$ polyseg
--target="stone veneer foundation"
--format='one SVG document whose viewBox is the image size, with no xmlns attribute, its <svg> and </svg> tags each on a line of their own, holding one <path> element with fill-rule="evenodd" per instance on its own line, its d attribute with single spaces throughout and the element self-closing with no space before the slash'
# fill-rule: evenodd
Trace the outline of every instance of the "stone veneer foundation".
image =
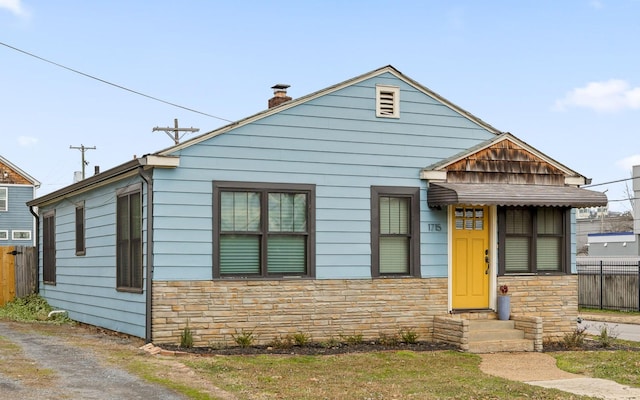
<svg viewBox="0 0 640 400">
<path fill-rule="evenodd" d="M 541 317 L 543 321 L 543 339 L 548 340 L 560 340 L 566 334 L 575 331 L 578 314 L 578 275 L 572 275 L 504 276 L 498 277 L 498 285 L 508 285 L 509 289 L 508 293 L 511 297 L 511 316 Z"/>
<path fill-rule="evenodd" d="M 402 329 L 411 329 L 418 334 L 420 340 L 434 340 L 434 316 L 448 316 L 447 301 L 447 278 L 406 279 L 338 280 L 157 281 L 153 282 L 152 341 L 159 344 L 179 344 L 180 336 L 187 325 L 192 331 L 195 346 L 234 345 L 233 335 L 252 332 L 255 338 L 254 344 L 266 344 L 290 334 L 303 333 L 316 342 L 359 335 L 366 340 L 378 339 L 382 335 L 395 335 Z M 508 284 L 511 297 L 511 316 L 516 318 L 542 317 L 544 339 L 557 339 L 574 330 L 578 307 L 576 274 L 551 276 L 502 276 L 498 278 L 498 285 Z"/>
<path fill-rule="evenodd" d="M 259 280 L 237 281 L 157 281 L 153 283 L 152 337 L 153 343 L 176 344 L 180 343 L 180 336 L 187 324 L 192 332 L 195 346 L 210 346 L 226 344 L 234 344 L 233 335 L 250 332 L 257 338 L 254 344 L 267 344 L 275 339 L 299 332 L 309 335 L 313 341 L 317 342 L 359 335 L 366 340 L 376 339 L 383 335 L 397 334 L 401 329 L 411 329 L 419 335 L 419 340 L 432 340 L 434 315 L 447 315 L 447 278 L 402 279 L 348 280 Z"/>
</svg>

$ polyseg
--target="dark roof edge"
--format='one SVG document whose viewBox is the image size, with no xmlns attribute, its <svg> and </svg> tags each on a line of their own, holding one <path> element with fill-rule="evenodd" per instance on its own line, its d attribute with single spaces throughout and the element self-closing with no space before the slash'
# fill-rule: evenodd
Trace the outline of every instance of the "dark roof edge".
<svg viewBox="0 0 640 400">
<path fill-rule="evenodd" d="M 39 188 L 41 185 L 41 183 L 23 170 L 16 165 L 11 162 L 7 159 L 0 155 L 0 162 L 4 163 L 5 164 L 19 173 L 22 177 L 31 182 L 31 183 L 35 188 Z"/>
<path fill-rule="evenodd" d="M 407 76 L 391 65 L 387 65 L 382 67 L 335 84 L 281 104 L 277 106 L 259 112 L 197 136 L 173 146 L 156 152 L 153 154 L 164 155 L 171 154 L 183 148 L 190 146 L 253 122 L 322 96 L 385 73 L 390 73 L 429 96 L 440 102 L 447 107 L 459 113 L 466 118 L 477 124 L 495 135 L 500 135 L 502 132 L 476 116 L 455 104 L 418 82 Z"/>
<path fill-rule="evenodd" d="M 477 184 L 455 183 L 434 182 L 429 184 L 427 191 L 427 204 L 432 207 L 460 204 L 481 205 L 518 206 L 542 206 L 579 208 L 606 205 L 608 201 L 604 193 L 571 186 L 555 186 L 516 184 Z"/>
<path fill-rule="evenodd" d="M 45 195 L 34 199 L 26 203 L 28 207 L 42 205 L 82 191 L 100 183 L 115 179 L 140 167 L 148 168 L 159 167 L 173 167 L 177 166 L 178 157 L 163 157 L 156 155 L 147 155 L 140 158 L 134 159 L 110 169 Z M 161 159 L 172 160 L 169 163 L 161 162 Z"/>
</svg>

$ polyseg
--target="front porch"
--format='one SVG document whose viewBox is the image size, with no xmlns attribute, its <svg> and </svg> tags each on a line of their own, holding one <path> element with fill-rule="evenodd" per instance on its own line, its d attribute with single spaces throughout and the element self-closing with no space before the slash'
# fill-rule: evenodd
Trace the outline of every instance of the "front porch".
<svg viewBox="0 0 640 400">
<path fill-rule="evenodd" d="M 543 322 L 541 317 L 529 316 L 512 316 L 510 320 L 498 320 L 494 312 L 453 314 L 445 317 L 439 316 L 434 318 L 433 340 L 443 342 L 457 346 L 460 350 L 473 353 L 480 353 L 534 351 L 541 352 L 543 348 Z"/>
</svg>

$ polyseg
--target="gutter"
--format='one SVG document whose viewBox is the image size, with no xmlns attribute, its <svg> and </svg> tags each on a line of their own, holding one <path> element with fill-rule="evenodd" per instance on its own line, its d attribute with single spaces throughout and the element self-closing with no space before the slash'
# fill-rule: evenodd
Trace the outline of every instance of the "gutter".
<svg viewBox="0 0 640 400">
<path fill-rule="evenodd" d="M 35 225 L 35 240 L 36 256 L 35 254 L 36 261 L 35 265 L 36 271 L 35 270 L 36 282 L 34 294 L 39 294 L 40 274 L 39 276 L 40 256 L 39 250 L 40 238 L 39 234 L 40 220 L 39 216 L 34 210 L 34 206 L 29 206 L 29 211 L 34 217 L 36 222 Z"/>
<path fill-rule="evenodd" d="M 146 309 L 145 316 L 145 343 L 152 343 L 152 298 L 153 276 L 153 203 L 153 171 L 145 170 L 142 164 L 138 169 L 139 176 L 146 182 L 147 190 L 147 228 L 146 251 L 146 290 L 145 305 Z"/>
<path fill-rule="evenodd" d="M 138 175 L 147 185 L 147 239 L 146 244 L 147 248 L 146 295 L 145 338 L 146 342 L 151 342 L 152 322 L 151 314 L 152 310 L 153 253 L 153 187 L 152 170 L 156 168 L 169 169 L 174 169 L 179 166 L 180 158 L 176 156 L 149 154 L 139 158 L 134 159 L 108 170 L 38 198 L 32 200 L 26 203 L 32 214 L 37 218 L 36 231 L 36 249 L 40 241 L 39 234 L 39 216 L 34 211 L 34 207 L 39 207 L 54 204 L 60 200 L 81 194 L 126 178 Z M 38 286 L 35 290 L 39 289 L 40 278 L 38 275 Z M 40 263 L 38 259 L 38 269 Z"/>
</svg>

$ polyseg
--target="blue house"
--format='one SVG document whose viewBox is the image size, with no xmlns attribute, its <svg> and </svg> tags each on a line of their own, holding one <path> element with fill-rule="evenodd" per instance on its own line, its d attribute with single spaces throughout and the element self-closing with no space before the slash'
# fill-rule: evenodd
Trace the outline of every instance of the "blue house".
<svg viewBox="0 0 640 400">
<path fill-rule="evenodd" d="M 342 335 L 362 335 L 366 340 L 412 328 L 424 339 L 447 340 L 447 331 L 465 330 L 468 319 L 494 319 L 499 286 L 508 285 L 515 325 L 533 330 L 540 350 L 543 337 L 556 338 L 574 329 L 577 312 L 577 279 L 575 273 L 575 219 L 571 208 L 605 205 L 604 194 L 579 188 L 587 179 L 508 133 L 503 133 L 403 74 L 390 65 L 297 99 L 288 98 L 285 85 L 277 85 L 268 109 L 169 148 L 138 158 L 27 203 L 39 209 L 41 293 L 53 306 L 67 310 L 72 319 L 141 337 L 156 343 L 177 343 L 186 325 L 192 330 L 196 346 L 230 343 L 234 334 L 251 331 L 262 342 L 300 331 L 319 341 Z"/>
<path fill-rule="evenodd" d="M 41 184 L 35 179 L 2 156 L 0 156 L 0 247 L 5 246 L 34 246 L 35 242 L 35 219 L 26 205 L 26 202 L 34 199 L 36 195 L 36 190 Z"/>
</svg>

